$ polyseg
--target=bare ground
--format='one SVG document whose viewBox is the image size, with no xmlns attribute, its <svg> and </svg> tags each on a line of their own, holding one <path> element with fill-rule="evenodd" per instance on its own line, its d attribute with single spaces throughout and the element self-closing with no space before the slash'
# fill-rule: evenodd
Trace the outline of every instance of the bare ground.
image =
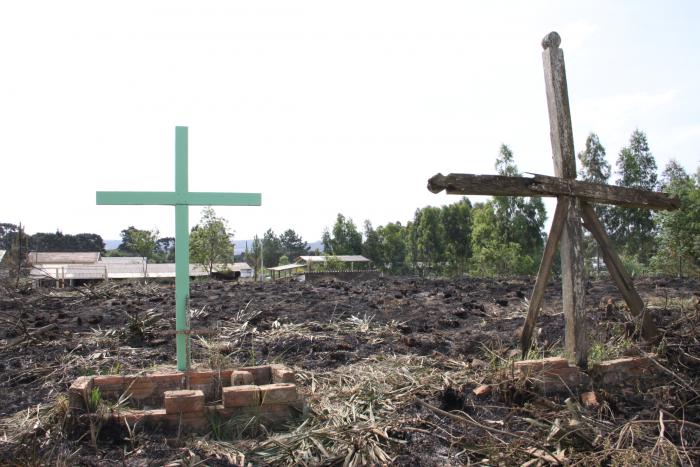
<svg viewBox="0 0 700 467">
<path fill-rule="evenodd" d="M 192 358 L 195 366 L 216 368 L 281 361 L 297 370 L 299 388 L 308 400 L 309 412 L 306 421 L 278 434 L 261 428 L 221 430 L 214 426 L 207 436 L 175 437 L 170 434 L 103 426 L 96 444 L 91 442 L 85 424 L 68 423 L 64 393 L 76 377 L 88 374 L 138 373 L 174 367 L 174 291 L 172 285 L 127 283 L 61 291 L 0 289 L 0 463 L 59 465 L 182 465 L 318 465 L 460 465 L 479 462 L 485 465 L 546 465 L 553 463 L 588 465 L 665 464 L 691 465 L 700 463 L 700 344 L 698 340 L 698 282 L 689 280 L 645 279 L 636 283 L 664 336 L 655 345 L 641 344 L 613 285 L 603 279 L 588 284 L 589 321 L 593 343 L 592 360 L 655 351 L 660 375 L 651 383 L 625 388 L 589 388 L 597 392 L 599 408 L 581 408 L 577 394 L 542 395 L 512 373 L 512 361 L 518 359 L 517 338 L 532 285 L 531 280 L 385 278 L 352 284 L 330 280 L 316 284 L 289 282 L 260 284 L 207 281 L 194 283 L 191 290 L 192 328 L 208 331 L 193 340 Z M 561 354 L 564 325 L 557 283 L 548 288 L 533 357 Z M 481 383 L 493 386 L 491 395 L 478 399 L 471 391 Z M 607 298 L 613 298 L 617 306 L 606 311 Z"/>
</svg>

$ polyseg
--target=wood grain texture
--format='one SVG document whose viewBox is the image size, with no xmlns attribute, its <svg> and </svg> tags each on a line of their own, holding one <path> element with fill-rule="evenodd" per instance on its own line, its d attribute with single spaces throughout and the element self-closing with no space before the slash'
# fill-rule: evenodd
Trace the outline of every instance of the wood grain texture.
<svg viewBox="0 0 700 467">
<path fill-rule="evenodd" d="M 583 239 L 581 225 L 580 199 L 570 196 L 565 198 L 560 198 L 560 202 L 568 203 L 560 245 L 562 273 L 562 300 L 566 324 L 565 335 L 565 345 L 569 359 L 582 368 L 586 368 L 588 348 L 585 314 L 585 281 Z M 547 46 L 543 52 L 543 60 L 547 100 L 550 123 L 550 133 L 555 173 L 557 177 L 565 179 L 576 179 L 575 156 L 563 51 L 559 48 L 557 43 L 550 40 L 542 43 Z"/>
<path fill-rule="evenodd" d="M 535 174 L 531 177 L 515 177 L 492 175 L 454 174 L 442 175 L 437 174 L 428 180 L 428 189 L 435 194 L 445 190 L 447 194 L 470 195 L 515 196 L 544 197 L 575 196 L 586 202 L 617 205 L 625 207 L 670 210 L 677 209 L 680 205 L 679 199 L 666 193 L 658 192 L 651 192 L 639 189 L 579 181 Z"/>
</svg>

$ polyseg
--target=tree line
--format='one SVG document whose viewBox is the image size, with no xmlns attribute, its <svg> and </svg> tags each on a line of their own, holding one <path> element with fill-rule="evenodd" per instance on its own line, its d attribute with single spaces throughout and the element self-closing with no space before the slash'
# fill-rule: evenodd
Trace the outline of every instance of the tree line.
<svg viewBox="0 0 700 467">
<path fill-rule="evenodd" d="M 361 254 L 372 260 L 377 268 L 393 273 L 469 274 L 483 276 L 536 274 L 546 237 L 544 227 L 547 216 L 541 198 L 499 197 L 473 204 L 465 197 L 442 207 L 427 206 L 416 210 L 412 219 L 404 223 L 398 221 L 374 227 L 369 220 L 365 220 L 362 233 L 353 220 L 339 213 L 332 227 L 324 229 L 321 237 L 325 255 Z M 592 133 L 587 137 L 584 148 L 579 154 L 579 179 L 597 183 L 610 183 L 613 175 L 618 186 L 670 192 L 681 199 L 681 209 L 664 212 L 599 205 L 595 209 L 628 268 L 635 272 L 654 272 L 682 276 L 700 273 L 700 170 L 691 175 L 673 159 L 660 174 L 645 133 L 635 129 L 628 144 L 619 151 L 614 170 L 606 157 L 606 151 L 598 136 Z M 218 217 L 211 207 L 203 208 L 201 220 L 190 232 L 190 260 L 211 272 L 214 264 L 245 261 L 256 269 L 287 264 L 299 256 L 311 254 L 309 245 L 291 228 L 278 235 L 270 228 L 234 257 L 233 233 L 225 219 Z M 143 230 L 131 226 L 121 232 L 121 242 L 117 249 L 106 253 L 103 239 L 97 234 L 64 235 L 60 232 L 22 236 L 18 225 L 0 222 L 0 249 L 15 250 L 20 237 L 24 251 L 100 251 L 108 255 L 145 257 L 152 262 L 171 262 L 175 260 L 175 239 L 171 237 L 160 238 L 157 230 Z M 520 176 L 513 153 L 507 145 L 502 144 L 495 161 L 495 170 L 499 175 Z M 592 237 L 586 233 L 584 243 L 587 267 L 594 270 L 601 269 L 600 254 Z"/>
<path fill-rule="evenodd" d="M 416 210 L 413 219 L 405 223 L 395 222 L 374 228 L 369 221 L 365 221 L 363 236 L 353 221 L 338 213 L 333 229 L 326 229 L 323 234 L 324 250 L 336 254 L 364 254 L 381 269 L 395 273 L 426 271 L 439 274 L 469 274 L 482 276 L 536 274 L 546 237 L 544 230 L 546 211 L 540 198 L 494 197 L 489 201 L 473 204 L 465 197 L 454 203 L 441 207 L 426 207 Z M 606 151 L 598 136 L 592 133 L 587 137 L 584 150 L 579 153 L 579 180 L 608 184 L 616 174 L 614 183 L 619 186 L 665 191 L 678 196 L 682 207 L 676 211 L 662 212 L 596 204 L 595 209 L 629 270 L 636 274 L 646 272 L 679 275 L 697 275 L 700 271 L 700 171 L 690 174 L 674 160 L 670 161 L 660 175 L 645 133 L 637 129 L 631 135 L 628 144 L 619 151 L 614 170 L 606 158 Z M 514 176 L 521 175 L 508 145 L 501 145 L 494 167 L 499 175 Z M 588 270 L 601 270 L 600 252 L 593 238 L 587 232 L 583 238 Z"/>
</svg>

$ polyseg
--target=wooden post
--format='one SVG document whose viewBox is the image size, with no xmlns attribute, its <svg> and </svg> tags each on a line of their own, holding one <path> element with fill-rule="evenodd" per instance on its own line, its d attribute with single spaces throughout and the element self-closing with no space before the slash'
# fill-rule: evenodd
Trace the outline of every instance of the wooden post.
<svg viewBox="0 0 700 467">
<path fill-rule="evenodd" d="M 628 306 L 633 317 L 641 317 L 641 331 L 642 337 L 646 340 L 652 340 L 657 336 L 658 332 L 650 314 L 645 308 L 643 301 L 634 287 L 631 276 L 629 275 L 614 249 L 612 242 L 608 236 L 602 224 L 599 220 L 593 208 L 586 203 L 582 203 L 582 210 L 584 225 L 591 233 L 596 240 L 602 253 L 605 264 L 611 277 L 616 284 L 620 292 Z"/>
<path fill-rule="evenodd" d="M 587 368 L 587 357 L 588 347 L 585 320 L 585 292 L 584 257 L 580 201 L 574 197 L 562 197 L 559 202 L 568 203 L 560 246 L 562 273 L 562 295 L 566 329 L 565 334 L 565 344 L 569 359 L 583 368 Z M 562 38 L 555 32 L 551 32 L 542 40 L 544 70 L 550 125 L 550 134 L 555 172 L 555 176 L 567 179 L 576 179 L 576 166 L 563 51 L 559 47 Z"/>
<path fill-rule="evenodd" d="M 530 348 L 532 335 L 538 316 L 547 282 L 550 274 L 557 248 L 562 232 L 567 213 L 566 210 L 569 204 L 567 199 L 563 199 L 558 201 L 541 263 L 540 264 L 534 288 L 529 304 L 528 314 L 521 335 L 521 346 L 523 358 L 526 358 Z"/>
</svg>

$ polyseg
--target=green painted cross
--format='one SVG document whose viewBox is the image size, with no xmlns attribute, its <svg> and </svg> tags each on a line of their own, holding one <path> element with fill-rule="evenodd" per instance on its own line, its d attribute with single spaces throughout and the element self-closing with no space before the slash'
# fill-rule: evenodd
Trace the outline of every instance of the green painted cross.
<svg viewBox="0 0 700 467">
<path fill-rule="evenodd" d="M 261 206 L 261 193 L 232 193 L 188 192 L 188 127 L 177 126 L 176 131 L 175 177 L 175 192 L 129 192 L 97 191 L 96 196 L 97 205 L 175 205 L 175 215 L 176 233 L 175 237 L 176 259 L 176 332 L 177 366 L 179 371 L 186 371 L 189 365 L 188 352 L 189 327 L 187 321 L 187 305 L 189 293 L 189 222 L 188 209 L 189 205 L 211 206 L 216 205 L 239 206 Z"/>
</svg>

